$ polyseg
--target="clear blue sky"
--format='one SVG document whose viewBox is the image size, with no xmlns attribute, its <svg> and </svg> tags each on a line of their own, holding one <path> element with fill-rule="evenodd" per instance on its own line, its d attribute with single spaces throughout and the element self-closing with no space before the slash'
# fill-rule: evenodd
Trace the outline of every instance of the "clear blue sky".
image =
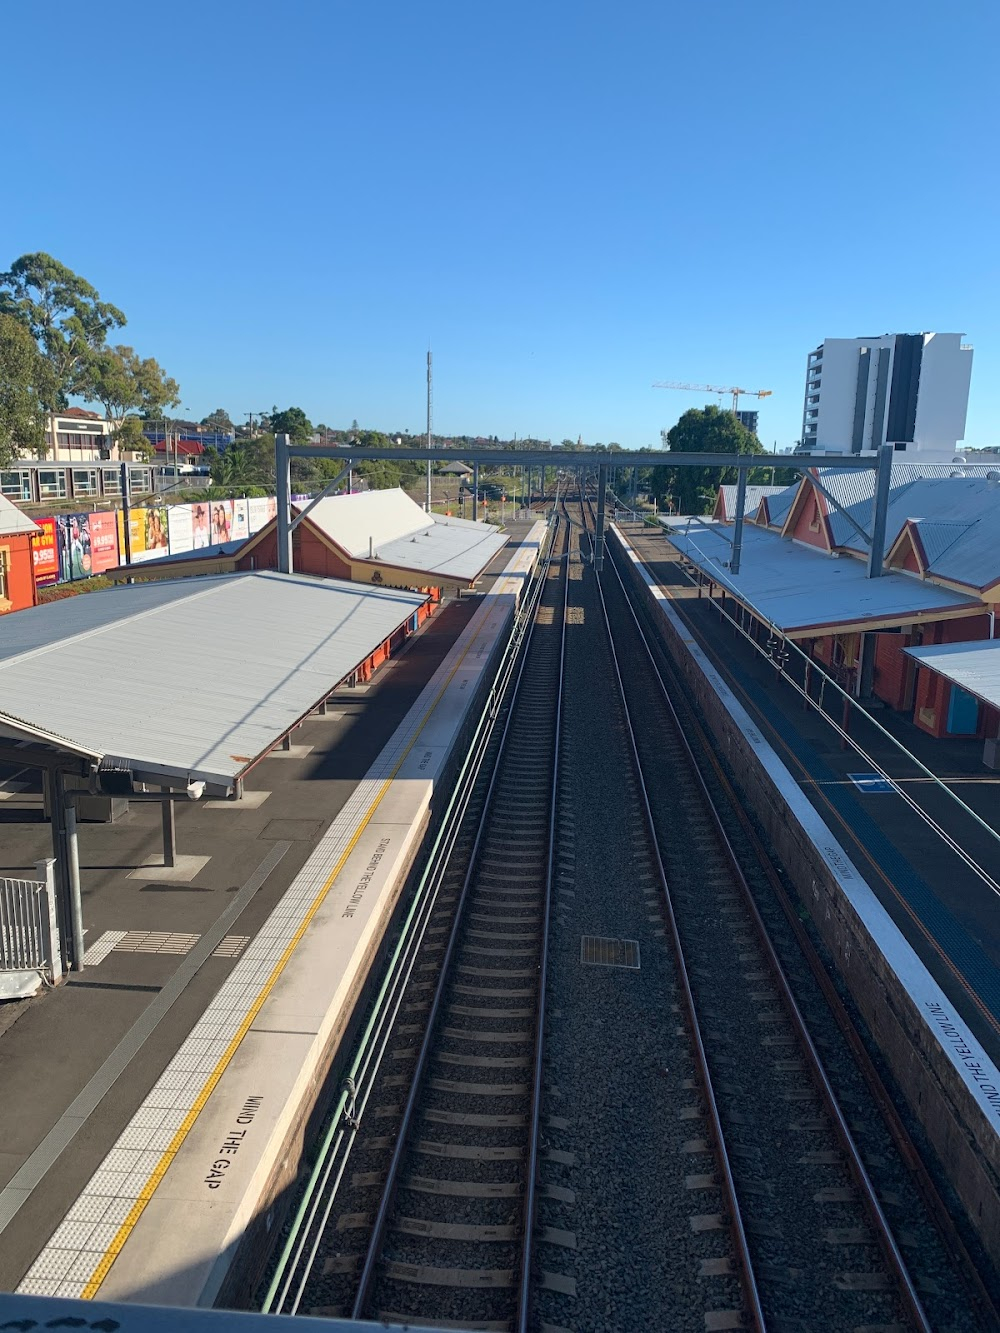
<svg viewBox="0 0 1000 1333">
<path fill-rule="evenodd" d="M 761 412 L 761 438 L 784 447 L 799 436 L 806 352 L 825 337 L 922 330 L 963 331 L 976 348 L 967 444 L 1000 443 L 993 396 L 1000 362 L 996 55 L 1000 30 L 996 0 L 849 0 L 809 6 L 794 0 L 706 0 L 693 4 L 537 0 L 347 3 L 342 0 L 173 0 L 170 5 L 56 2 L 8 6 L 4 19 L 3 205 L 0 209 L 0 269 L 24 251 L 47 250 L 88 279 L 130 319 L 121 337 L 175 375 L 190 415 L 301 405 L 314 422 L 419 430 L 424 419 L 425 349 L 434 347 L 436 431 L 569 438 L 642 446 L 706 396 L 652 390 L 653 380 L 672 379 L 773 389 Z"/>
</svg>

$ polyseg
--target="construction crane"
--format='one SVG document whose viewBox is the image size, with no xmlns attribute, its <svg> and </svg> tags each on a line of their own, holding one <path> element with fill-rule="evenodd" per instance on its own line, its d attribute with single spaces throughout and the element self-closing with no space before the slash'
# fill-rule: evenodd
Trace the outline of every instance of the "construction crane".
<svg viewBox="0 0 1000 1333">
<path fill-rule="evenodd" d="M 741 396 L 747 396 L 762 399 L 772 395 L 772 391 L 768 390 L 748 391 L 741 388 L 677 382 L 656 382 L 652 387 L 662 389 L 685 390 L 699 392 L 707 392 L 720 395 L 732 394 L 732 410 L 735 414 L 738 410 L 738 401 Z"/>
</svg>

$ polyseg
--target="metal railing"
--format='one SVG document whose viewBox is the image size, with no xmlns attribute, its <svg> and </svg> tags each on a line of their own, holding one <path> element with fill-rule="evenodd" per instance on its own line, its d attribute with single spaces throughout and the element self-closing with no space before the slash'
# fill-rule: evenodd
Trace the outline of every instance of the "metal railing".
<svg viewBox="0 0 1000 1333">
<path fill-rule="evenodd" d="M 0 973 L 34 971 L 44 973 L 49 980 L 56 981 L 61 974 L 61 965 L 54 882 L 54 860 L 44 860 L 35 865 L 40 878 L 36 880 L 0 877 Z"/>
</svg>

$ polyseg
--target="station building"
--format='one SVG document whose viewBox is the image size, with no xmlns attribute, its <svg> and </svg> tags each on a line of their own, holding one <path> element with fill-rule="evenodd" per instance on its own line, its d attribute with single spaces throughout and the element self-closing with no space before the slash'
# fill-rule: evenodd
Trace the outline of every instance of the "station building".
<svg viewBox="0 0 1000 1333">
<path fill-rule="evenodd" d="M 882 577 L 867 579 L 868 544 L 863 533 L 870 523 L 875 486 L 875 473 L 834 468 L 808 471 L 798 483 L 783 489 L 749 487 L 740 574 L 732 576 L 728 568 L 736 487 L 721 487 L 712 524 L 681 519 L 663 520 L 668 535 L 701 585 L 734 597 L 749 617 L 795 641 L 848 691 L 860 697 L 873 697 L 910 716 L 917 727 L 932 735 L 995 738 L 1000 730 L 1000 712 L 988 699 L 965 690 L 958 680 L 926 668 L 914 649 L 981 642 L 995 637 L 995 615 L 1000 597 L 1000 542 L 996 537 L 1000 508 L 1000 470 L 984 466 L 953 469 L 951 476 L 930 465 L 893 465 Z"/>
</svg>

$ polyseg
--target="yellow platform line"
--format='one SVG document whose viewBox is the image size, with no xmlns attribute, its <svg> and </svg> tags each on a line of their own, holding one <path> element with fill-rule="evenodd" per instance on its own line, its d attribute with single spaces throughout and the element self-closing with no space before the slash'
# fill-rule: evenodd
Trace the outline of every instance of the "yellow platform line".
<svg viewBox="0 0 1000 1333">
<path fill-rule="evenodd" d="M 321 889 L 313 900 L 302 922 L 274 967 L 238 1029 L 207 1080 L 118 1231 L 82 1291 L 81 1299 L 93 1299 L 114 1262 L 238 1048 L 340 873 L 361 836 L 471 648 L 486 627 L 489 616 L 472 636 L 395 764 Z"/>
</svg>

